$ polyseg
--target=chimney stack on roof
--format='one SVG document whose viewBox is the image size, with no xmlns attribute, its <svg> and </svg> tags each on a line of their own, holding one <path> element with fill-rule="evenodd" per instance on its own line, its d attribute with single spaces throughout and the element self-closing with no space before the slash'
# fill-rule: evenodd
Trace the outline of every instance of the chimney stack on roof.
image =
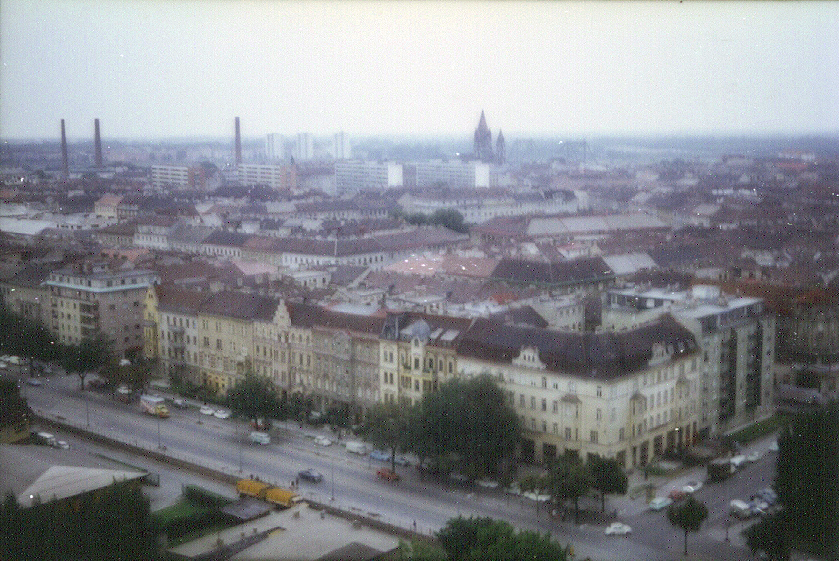
<svg viewBox="0 0 839 561">
<path fill-rule="evenodd" d="M 94 140 L 95 144 L 95 166 L 100 169 L 103 165 L 102 150 L 101 144 L 100 127 L 99 119 L 97 117 L 94 122 L 95 126 L 95 136 Z"/>
<path fill-rule="evenodd" d="M 235 162 L 237 167 L 242 164 L 241 134 L 240 133 L 240 122 L 239 117 L 235 117 Z"/>
<path fill-rule="evenodd" d="M 61 118 L 61 144 L 62 166 L 62 172 L 65 179 L 69 178 L 69 165 L 67 144 L 65 128 L 65 120 Z"/>
</svg>

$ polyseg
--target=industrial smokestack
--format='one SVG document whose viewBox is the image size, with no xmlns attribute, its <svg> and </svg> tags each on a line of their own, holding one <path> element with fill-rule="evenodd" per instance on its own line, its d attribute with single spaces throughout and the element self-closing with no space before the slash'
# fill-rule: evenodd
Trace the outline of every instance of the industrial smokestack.
<svg viewBox="0 0 839 561">
<path fill-rule="evenodd" d="M 99 120 L 97 117 L 95 120 L 95 166 L 100 169 L 103 165 L 102 152 L 100 132 L 100 125 Z"/>
<path fill-rule="evenodd" d="M 69 165 L 67 144 L 65 128 L 65 120 L 61 118 L 61 144 L 62 166 L 63 177 L 66 179 L 69 178 Z"/>
<path fill-rule="evenodd" d="M 240 122 L 239 117 L 235 117 L 235 161 L 238 168 L 242 163 L 241 135 L 240 132 Z"/>
</svg>

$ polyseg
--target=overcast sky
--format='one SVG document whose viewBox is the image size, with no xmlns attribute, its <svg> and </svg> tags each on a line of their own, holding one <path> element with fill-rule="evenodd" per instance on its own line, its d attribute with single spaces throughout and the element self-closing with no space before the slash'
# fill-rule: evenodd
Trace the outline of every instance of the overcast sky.
<svg viewBox="0 0 839 561">
<path fill-rule="evenodd" d="M 234 116 L 240 117 L 244 137 L 305 132 L 326 136 L 343 129 L 351 134 L 471 134 L 483 108 L 494 137 L 500 127 L 507 135 L 649 133 L 814 133 L 839 131 L 839 2 L 644 2 L 356 1 L 0 0 L 0 138 L 58 138 L 61 117 L 65 118 L 70 139 L 92 138 L 93 118 L 100 117 L 103 138 L 154 138 L 232 135 Z"/>
</svg>

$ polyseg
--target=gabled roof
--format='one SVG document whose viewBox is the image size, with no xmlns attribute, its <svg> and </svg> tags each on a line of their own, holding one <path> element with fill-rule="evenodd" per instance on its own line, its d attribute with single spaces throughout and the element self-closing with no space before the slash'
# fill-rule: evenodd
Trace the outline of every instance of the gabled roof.
<svg viewBox="0 0 839 561">
<path fill-rule="evenodd" d="M 286 302 L 287 309 L 289 314 L 292 326 L 306 328 L 318 328 L 343 329 L 356 332 L 378 335 L 381 331 L 385 319 L 380 315 L 373 316 L 367 315 L 360 315 L 331 311 L 318 305 L 292 302 Z"/>
<path fill-rule="evenodd" d="M 247 242 L 251 235 L 234 232 L 215 230 L 201 242 L 205 244 L 241 247 Z"/>
<path fill-rule="evenodd" d="M 601 257 L 594 257 L 548 263 L 509 258 L 502 258 L 491 275 L 493 279 L 520 284 L 535 284 L 559 286 L 596 282 L 600 280 L 614 278 L 614 273 Z"/>
<path fill-rule="evenodd" d="M 272 321 L 281 300 L 272 297 L 229 291 L 224 291 L 212 294 L 200 305 L 200 313 L 245 320 L 251 320 Z"/>
<path fill-rule="evenodd" d="M 457 345 L 458 355 L 487 361 L 510 364 L 524 346 L 538 348 L 539 357 L 549 371 L 573 374 L 599 379 L 611 379 L 646 368 L 653 353 L 653 345 L 661 343 L 678 357 L 696 352 L 697 346 L 693 335 L 670 316 L 666 315 L 659 320 L 631 331 L 602 333 L 582 333 L 560 332 L 543 329 L 509 326 L 490 320 L 479 318 L 460 339 Z"/>
</svg>

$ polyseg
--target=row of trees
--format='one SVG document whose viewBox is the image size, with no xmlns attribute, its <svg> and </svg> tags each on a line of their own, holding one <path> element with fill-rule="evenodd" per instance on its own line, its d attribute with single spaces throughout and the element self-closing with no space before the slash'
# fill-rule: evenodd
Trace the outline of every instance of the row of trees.
<svg viewBox="0 0 839 561">
<path fill-rule="evenodd" d="M 92 559 L 100 560 L 159 559 L 156 524 L 150 514 L 149 501 L 135 485 L 114 484 L 104 490 L 61 501 L 52 501 L 23 509 L 19 506 L 13 494 L 8 493 L 0 506 L 0 559 L 37 559 L 41 560 Z"/>
<path fill-rule="evenodd" d="M 454 209 L 439 209 L 430 215 L 418 213 L 407 214 L 400 210 L 393 211 L 392 216 L 403 219 L 410 224 L 419 225 L 433 225 L 445 227 L 459 233 L 468 233 L 468 226 L 465 224 L 463 215 L 458 211 Z"/>
<path fill-rule="evenodd" d="M 762 550 L 774 560 L 790 560 L 793 548 L 829 559 L 839 559 L 839 402 L 833 401 L 822 407 L 798 414 L 782 427 L 778 440 L 779 450 L 776 462 L 775 487 L 781 509 L 765 517 L 745 531 L 746 542 L 753 551 Z"/>
</svg>

